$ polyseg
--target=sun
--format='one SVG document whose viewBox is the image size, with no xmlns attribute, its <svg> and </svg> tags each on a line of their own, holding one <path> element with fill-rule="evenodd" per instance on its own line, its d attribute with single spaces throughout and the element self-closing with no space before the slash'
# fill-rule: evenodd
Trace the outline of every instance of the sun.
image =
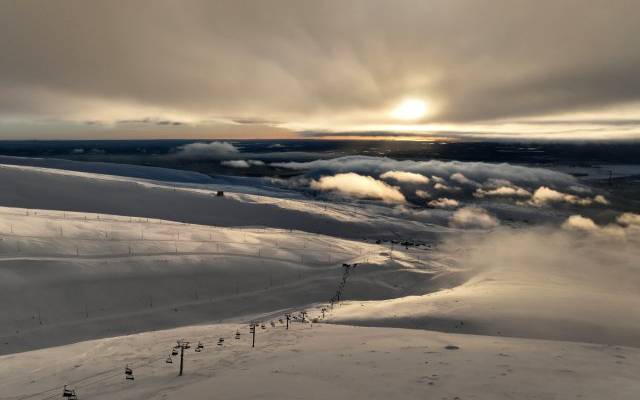
<svg viewBox="0 0 640 400">
<path fill-rule="evenodd" d="M 392 110 L 391 115 L 392 118 L 402 120 L 416 120 L 421 118 L 426 115 L 428 109 L 427 104 L 424 100 L 418 99 L 405 99 L 397 106 Z"/>
</svg>

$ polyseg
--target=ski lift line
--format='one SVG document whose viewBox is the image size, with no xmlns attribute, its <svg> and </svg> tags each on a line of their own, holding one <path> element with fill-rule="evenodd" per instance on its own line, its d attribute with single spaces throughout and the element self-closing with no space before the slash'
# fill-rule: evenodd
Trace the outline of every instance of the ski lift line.
<svg viewBox="0 0 640 400">
<path fill-rule="evenodd" d="M 116 369 L 108 370 L 73 382 L 74 387 L 81 387 L 85 388 L 89 386 L 104 382 L 116 376 Z M 341 283 L 340 288 L 344 287 L 347 278 L 351 270 L 356 265 L 350 264 L 342 264 L 345 269 Z M 253 346 L 255 346 L 255 339 L 256 329 L 259 324 L 262 330 L 266 329 L 264 322 L 252 322 L 251 325 L 253 337 Z M 41 394 L 47 393 L 56 389 L 50 389 L 27 397 L 23 397 L 23 399 L 32 398 Z M 151 360 L 141 365 L 137 368 L 141 368 L 161 359 Z M 304 322 L 307 314 L 306 310 L 301 312 L 302 317 L 301 322 Z M 127 363 L 127 368 L 124 373 L 132 375 L 132 371 Z M 89 380 L 99 376 L 103 378 L 94 382 L 86 382 Z M 224 341 L 224 337 L 218 338 L 218 346 Z M 198 342 L 197 349 L 203 348 L 202 342 Z M 111 375 L 102 376 L 111 371 L 115 372 Z M 54 398 L 55 394 L 45 398 L 46 399 L 50 399 Z M 276 327 L 272 319 L 270 322 L 272 327 Z M 239 331 L 236 331 L 235 339 L 238 339 Z M 179 340 L 179 344 L 182 348 L 184 352 L 184 343 L 181 345 Z M 285 314 L 287 317 L 287 322 L 289 322 L 289 314 Z M 182 361 L 181 364 L 180 374 L 182 375 Z M 323 307 L 323 318 L 325 309 Z"/>
<path fill-rule="evenodd" d="M 114 378 L 121 375 L 121 369 L 116 369 L 114 368 L 97 373 L 74 381 L 70 381 L 68 385 L 74 388 L 86 388 L 98 383 L 101 383 L 111 378 Z M 32 399 L 38 396 L 51 392 L 57 392 L 54 394 L 39 400 L 47 400 L 59 397 L 58 390 L 59 392 L 59 386 L 18 398 L 22 400 Z M 141 365 L 136 365 L 135 368 L 142 368 L 158 361 L 157 358 Z M 87 381 L 96 378 L 101 376 L 101 380 L 87 384 Z M 111 372 L 111 375 L 103 376 Z"/>
<path fill-rule="evenodd" d="M 87 388 L 100 383 L 103 383 L 111 379 L 116 378 L 119 374 L 115 368 L 114 368 L 77 380 L 68 384 L 73 386 L 73 388 Z M 131 376 L 133 376 L 132 366 L 139 368 L 143 368 L 164 358 L 159 358 L 150 360 L 142 364 L 127 364 L 126 371 L 131 370 Z M 55 391 L 55 390 L 60 388 L 53 388 L 48 390 L 47 390 L 23 397 L 20 399 L 26 399 L 33 398 L 42 394 Z M 255 339 L 255 330 L 259 325 L 264 331 L 265 327 L 265 322 L 254 322 L 250 324 L 254 328 L 253 333 Z M 54 394 L 44 398 L 41 400 L 46 400 L 55 398 L 58 395 Z M 199 341 L 196 349 L 200 349 L 204 348 L 203 342 Z M 303 321 L 307 314 L 307 311 L 302 311 L 301 313 Z M 226 339 L 226 337 L 220 337 L 218 340 L 218 345 Z M 88 381 L 97 377 L 102 378 L 100 380 L 88 382 Z M 235 336 L 238 340 L 239 330 L 237 330 Z M 270 322 L 272 327 L 275 325 L 272 319 Z M 112 372 L 111 375 L 107 373 Z M 209 343 L 206 340 L 205 343 Z"/>
</svg>

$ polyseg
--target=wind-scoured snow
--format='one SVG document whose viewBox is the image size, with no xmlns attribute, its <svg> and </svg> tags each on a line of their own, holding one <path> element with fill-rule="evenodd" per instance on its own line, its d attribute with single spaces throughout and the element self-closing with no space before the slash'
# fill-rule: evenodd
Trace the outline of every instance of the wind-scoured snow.
<svg viewBox="0 0 640 400">
<path fill-rule="evenodd" d="M 219 187 L 211 183 L 169 183 L 138 176 L 127 177 L 32 166 L 0 166 L 0 389 L 0 399 L 52 399 L 60 397 L 64 383 L 78 390 L 81 399 L 206 398 L 219 395 L 228 398 L 381 398 L 496 399 L 529 398 L 636 399 L 640 390 L 636 380 L 640 372 L 640 324 L 635 317 L 640 306 L 636 231 L 620 238 L 565 231 L 546 226 L 528 229 L 505 227 L 465 230 L 411 220 L 374 204 L 365 207 L 293 197 L 272 197 L 239 187 L 224 187 L 225 196 L 216 196 Z M 169 365 L 165 360 L 179 338 L 206 344 L 204 352 L 187 351 L 185 376 L 177 377 L 177 357 Z M 278 321 L 285 313 L 306 311 L 316 324 L 293 322 L 289 331 Z M 256 348 L 250 348 L 248 322 L 265 323 L 265 329 L 258 328 Z M 124 381 L 124 366 L 133 367 L 136 380 Z M 340 299 L 331 309 L 329 302 L 338 289 Z"/>
</svg>

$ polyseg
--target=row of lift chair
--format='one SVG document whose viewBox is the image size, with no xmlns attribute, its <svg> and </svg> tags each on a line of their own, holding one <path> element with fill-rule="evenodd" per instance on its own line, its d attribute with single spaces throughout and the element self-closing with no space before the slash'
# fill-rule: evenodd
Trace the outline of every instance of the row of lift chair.
<svg viewBox="0 0 640 400">
<path fill-rule="evenodd" d="M 171 354 L 167 357 L 166 362 L 170 364 L 173 363 L 172 356 L 176 356 L 180 353 L 178 351 L 182 346 L 185 350 L 191 348 L 190 342 L 182 340 L 178 340 L 177 345 L 173 347 Z M 79 400 L 75 390 L 65 385 L 63 389 L 63 393 L 62 397 L 67 400 Z M 127 364 L 125 368 L 125 380 L 135 380 L 133 369 Z M 302 312 L 300 317 L 292 316 L 287 315 L 287 319 L 299 320 L 305 323 L 306 312 Z M 201 352 L 204 348 L 203 342 L 198 342 L 194 352 Z M 221 347 L 224 343 L 225 339 L 221 337 L 216 344 Z M 241 335 L 239 330 L 237 330 L 234 337 L 237 340 L 241 339 Z M 251 332 L 257 328 L 258 324 L 252 323 L 250 327 Z M 264 323 L 260 323 L 260 328 L 264 330 L 266 327 Z M 270 321 L 271 328 L 276 326 L 274 321 Z M 284 320 L 282 318 L 278 320 L 280 324 L 284 324 Z M 325 310 L 323 309 L 323 315 Z"/>
</svg>

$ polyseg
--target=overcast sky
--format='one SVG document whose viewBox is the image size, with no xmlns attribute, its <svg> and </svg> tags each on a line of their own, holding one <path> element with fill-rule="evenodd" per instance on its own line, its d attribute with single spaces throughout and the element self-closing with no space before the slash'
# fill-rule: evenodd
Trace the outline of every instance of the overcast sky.
<svg viewBox="0 0 640 400">
<path fill-rule="evenodd" d="M 330 134 L 351 135 L 373 132 L 377 137 L 419 134 L 462 137 L 640 138 L 640 2 L 636 0 L 476 0 L 201 1 L 173 0 L 51 1 L 5 0 L 0 2 L 0 138 L 296 137 L 325 137 Z M 393 112 L 407 98 L 423 102 L 427 112 L 411 120 L 399 120 Z"/>
</svg>

